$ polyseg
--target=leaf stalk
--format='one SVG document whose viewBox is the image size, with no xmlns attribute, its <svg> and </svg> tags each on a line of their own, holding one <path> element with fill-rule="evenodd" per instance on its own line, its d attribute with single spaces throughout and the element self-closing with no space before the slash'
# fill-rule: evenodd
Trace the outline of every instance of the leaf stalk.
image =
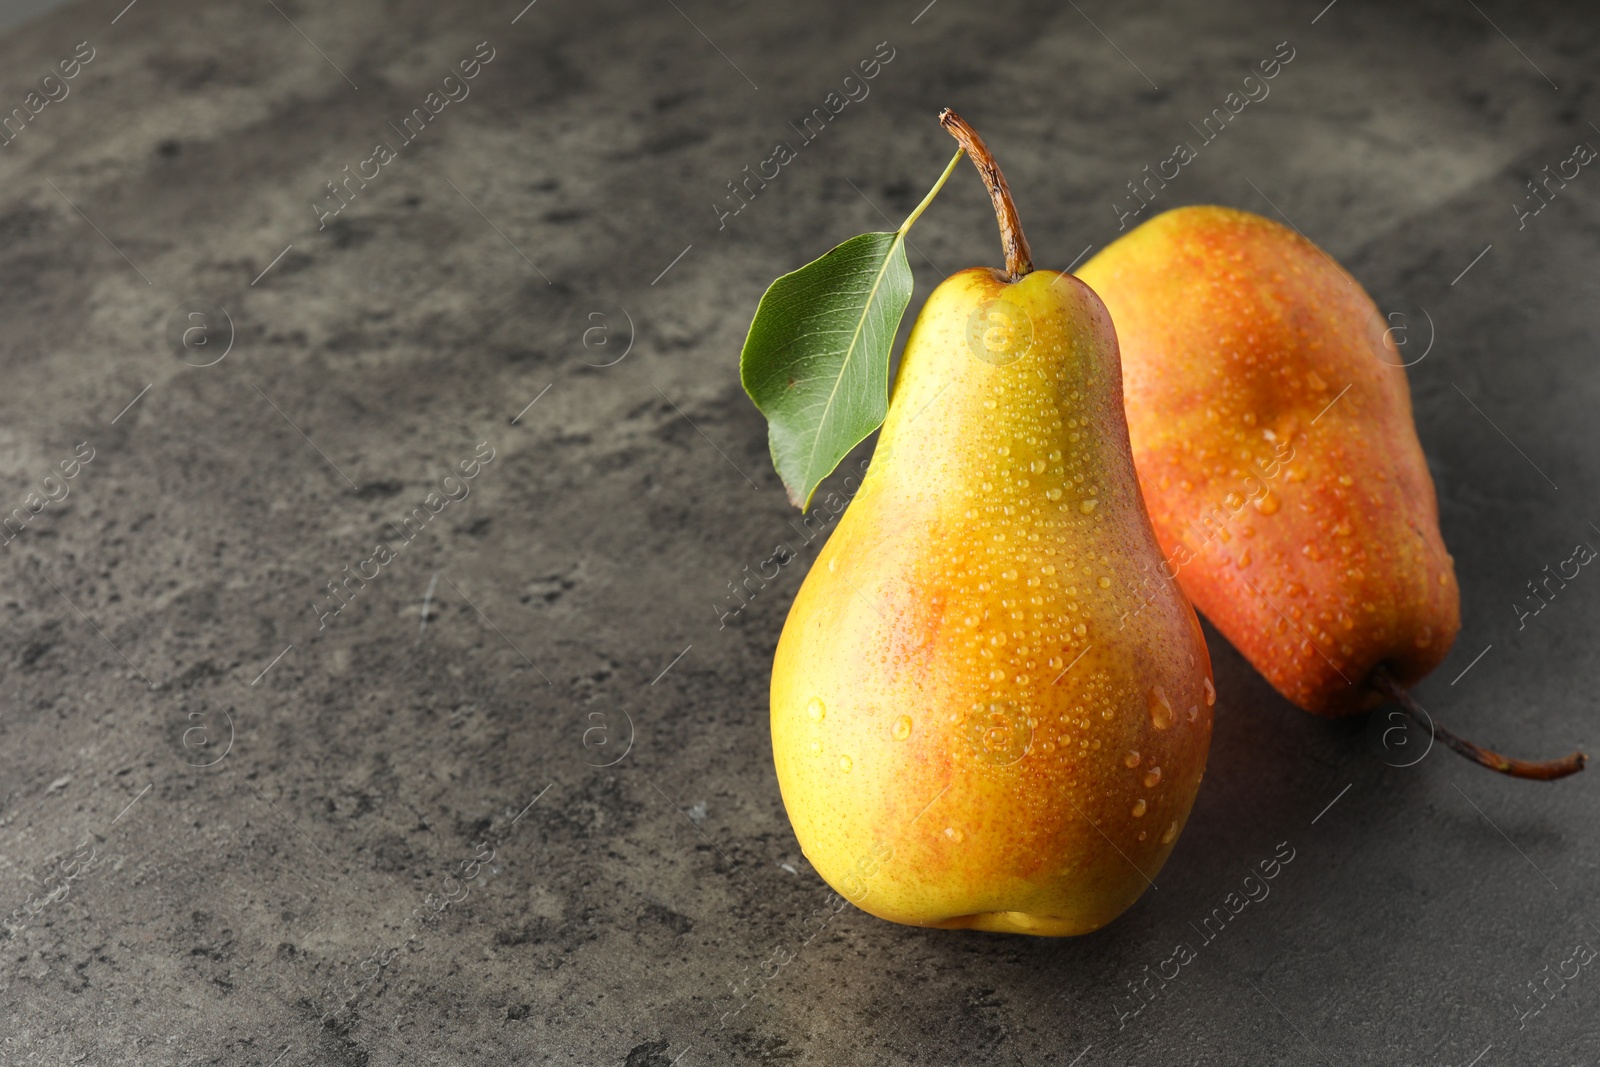
<svg viewBox="0 0 1600 1067">
<path fill-rule="evenodd" d="M 899 227 L 896 232 L 904 236 L 941 190 L 965 154 L 965 148 L 959 148 L 940 177 L 922 200 Z"/>
</svg>

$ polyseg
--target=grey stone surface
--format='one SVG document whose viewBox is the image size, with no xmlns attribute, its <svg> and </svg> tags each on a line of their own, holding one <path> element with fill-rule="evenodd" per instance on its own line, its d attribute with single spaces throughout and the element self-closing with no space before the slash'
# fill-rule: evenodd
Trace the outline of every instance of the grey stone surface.
<svg viewBox="0 0 1600 1067">
<path fill-rule="evenodd" d="M 0 513 L 65 487 L 2 552 L 0 749 L 0 1064 L 867 1064 L 1591 1064 L 1600 1059 L 1600 973 L 1565 962 L 1581 941 L 1600 947 L 1596 773 L 1548 787 L 1503 780 L 1441 753 L 1381 744 L 1390 722 L 1319 722 L 1285 704 L 1210 630 L 1220 696 L 1210 775 L 1158 887 L 1102 933 L 1058 941 L 902 928 L 830 905 L 789 830 L 771 769 L 765 702 L 768 663 L 788 605 L 820 539 L 724 626 L 728 583 L 798 537 L 735 368 L 744 328 L 766 282 L 851 234 L 899 220 L 950 155 L 934 112 L 957 105 L 1000 153 L 1041 265 L 1064 266 L 1117 233 L 1113 202 L 1285 40 L 1296 57 L 1155 203 L 1221 202 L 1288 218 L 1342 261 L 1432 349 L 1411 371 L 1419 423 L 1466 598 L 1459 645 L 1418 697 L 1464 734 L 1532 756 L 1596 746 L 1600 580 L 1585 573 L 1519 629 L 1524 585 L 1596 534 L 1600 176 L 1587 167 L 1519 230 L 1525 182 L 1600 137 L 1593 5 L 1301 3 L 1137 4 L 806 4 L 512 2 L 489 4 L 140 1 L 93 0 L 24 24 L 0 41 L 0 113 L 85 40 L 95 57 L 0 155 Z M 943 272 L 998 259 L 992 219 L 975 176 L 962 170 L 915 232 L 919 300 Z M 837 119 L 721 230 L 714 204 L 883 40 L 895 57 Z M 483 41 L 493 60 L 323 228 L 314 205 Z M 1270 891 L 1206 944 L 1194 927 L 1284 841 L 1295 855 Z M 392 530 L 485 442 L 494 459 L 408 543 Z M 383 540 L 402 546 L 335 616 L 328 588 Z M 1197 953 L 1135 1016 L 1132 992 L 1182 941 Z M 197 308 L 214 329 L 175 351 L 168 327 Z M 68 482 L 45 481 L 82 446 L 94 457 Z"/>
<path fill-rule="evenodd" d="M 9 29 L 61 6 L 64 0 L 5 0 L 0 6 L 0 31 Z"/>
</svg>

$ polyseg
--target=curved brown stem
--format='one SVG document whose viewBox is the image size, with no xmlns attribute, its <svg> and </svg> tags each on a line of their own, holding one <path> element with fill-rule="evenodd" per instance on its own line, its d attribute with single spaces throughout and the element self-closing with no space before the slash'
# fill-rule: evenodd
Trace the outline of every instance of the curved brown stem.
<svg viewBox="0 0 1600 1067">
<path fill-rule="evenodd" d="M 1034 270 L 1030 247 L 1022 230 L 1008 185 L 994 157 L 974 128 L 951 109 L 946 108 L 938 115 L 941 126 L 955 138 L 975 165 L 990 194 L 999 224 L 1008 275 L 1013 283 Z"/>
<path fill-rule="evenodd" d="M 1397 681 L 1387 668 L 1380 666 L 1371 674 L 1371 682 L 1376 689 L 1399 705 L 1412 719 L 1430 731 L 1431 735 L 1462 756 L 1484 767 L 1514 777 L 1533 780 L 1554 780 L 1582 771 L 1588 759 L 1584 753 L 1577 751 L 1559 759 L 1540 761 L 1529 761 L 1507 757 L 1466 740 L 1450 732 L 1436 722 Z"/>
</svg>

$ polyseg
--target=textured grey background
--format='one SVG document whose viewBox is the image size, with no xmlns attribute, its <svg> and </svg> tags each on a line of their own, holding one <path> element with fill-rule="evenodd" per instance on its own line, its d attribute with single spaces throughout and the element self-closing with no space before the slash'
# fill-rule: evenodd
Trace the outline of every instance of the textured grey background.
<svg viewBox="0 0 1600 1067">
<path fill-rule="evenodd" d="M 763 4 L 714 1 L 497 3 L 93 0 L 20 25 L 0 41 L 0 111 L 17 106 L 49 66 L 88 39 L 96 58 L 0 157 L 0 511 L 9 513 L 84 441 L 95 456 L 0 558 L 0 1063 L 175 1064 L 968 1064 L 1591 1064 L 1600 1059 L 1600 967 L 1563 962 L 1600 937 L 1596 771 L 1553 786 L 1511 782 L 1434 751 L 1373 721 L 1327 724 L 1288 707 L 1211 631 L 1220 698 L 1210 770 L 1189 827 L 1152 892 L 1102 933 L 1060 941 L 899 928 L 846 908 L 806 942 L 828 892 L 799 854 L 776 791 L 764 717 L 769 656 L 816 541 L 722 628 L 729 583 L 798 537 L 735 368 L 745 324 L 766 282 L 848 235 L 899 221 L 951 154 L 935 111 L 955 105 L 982 129 L 1007 170 L 1040 265 L 1063 267 L 1116 234 L 1113 200 L 1287 39 L 1296 58 L 1156 203 L 1220 202 L 1287 218 L 1351 268 L 1432 350 L 1411 370 L 1416 408 L 1465 596 L 1462 638 L 1418 697 L 1460 732 L 1530 757 L 1596 747 L 1600 580 L 1584 572 L 1520 630 L 1513 603 L 1596 529 L 1600 176 L 1587 167 L 1519 231 L 1526 181 L 1600 136 L 1593 4 L 1320 2 Z M 496 51 L 482 75 L 322 231 L 310 205 L 482 40 Z M 976 176 L 963 168 L 914 233 L 920 300 L 942 273 L 999 259 L 992 218 Z M 720 232 L 714 204 L 883 40 L 897 51 L 870 88 Z M 325 583 L 357 564 L 482 441 L 496 458 L 322 630 Z M 213 367 L 186 366 L 167 341 L 168 316 L 203 299 L 226 310 L 234 345 Z M 1206 945 L 1194 929 L 1282 841 L 1295 854 L 1270 891 Z M 1135 1016 L 1133 993 L 1181 941 L 1198 955 Z"/>
<path fill-rule="evenodd" d="M 5 0 L 0 6 L 0 30 L 5 30 L 34 18 L 48 11 L 61 6 L 64 0 Z"/>
</svg>

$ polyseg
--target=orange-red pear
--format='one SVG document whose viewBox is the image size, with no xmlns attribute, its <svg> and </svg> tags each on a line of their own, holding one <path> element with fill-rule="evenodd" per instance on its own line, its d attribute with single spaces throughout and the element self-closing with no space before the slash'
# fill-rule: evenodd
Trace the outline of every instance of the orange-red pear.
<svg viewBox="0 0 1600 1067">
<path fill-rule="evenodd" d="M 1143 491 L 1166 560 L 1162 569 L 1280 693 L 1310 713 L 1339 717 L 1397 700 L 1452 747 L 1504 773 L 1549 778 L 1582 768 L 1581 754 L 1540 765 L 1508 759 L 1460 740 L 1426 718 L 1405 691 L 1444 661 L 1460 627 L 1459 593 L 1453 563 L 1440 534 L 1435 491 L 1414 426 L 1406 372 L 1389 323 L 1360 284 L 1318 247 L 1290 229 L 1254 213 L 1199 205 L 1160 214 L 1099 252 L 1079 273 L 1109 308 L 1120 340 L 1130 440 Z"/>
</svg>

